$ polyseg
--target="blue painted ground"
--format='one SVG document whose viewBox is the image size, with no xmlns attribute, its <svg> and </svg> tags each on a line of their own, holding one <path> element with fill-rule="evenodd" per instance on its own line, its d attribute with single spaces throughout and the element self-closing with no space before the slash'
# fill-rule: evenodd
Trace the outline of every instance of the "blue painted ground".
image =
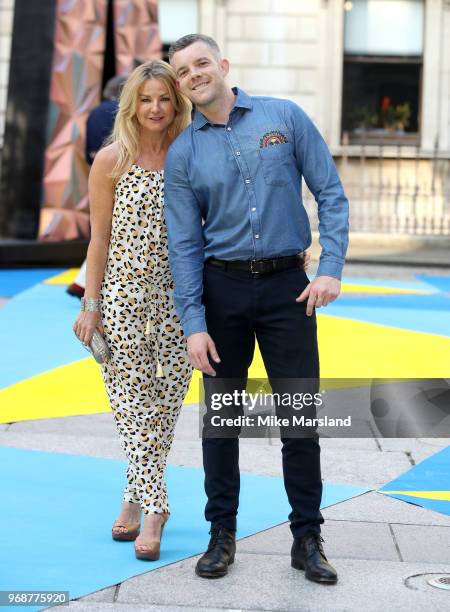
<svg viewBox="0 0 450 612">
<path fill-rule="evenodd" d="M 392 490 L 407 491 L 443 491 L 442 497 L 450 492 L 450 445 L 441 451 L 424 460 L 397 478 L 386 484 L 379 490 L 380 492 Z M 388 494 L 398 499 L 440 512 L 450 516 L 450 501 L 447 499 L 428 499 L 406 495 L 396 494 Z"/>
<path fill-rule="evenodd" d="M 12 297 L 25 290 L 45 280 L 65 271 L 65 269 L 59 268 L 34 268 L 32 269 L 0 269 L 0 297 Z"/>
<path fill-rule="evenodd" d="M 420 275 L 415 276 L 420 280 L 428 284 L 438 290 L 444 292 L 450 292 L 450 276 L 442 276 Z"/>
<path fill-rule="evenodd" d="M 124 461 L 0 447 L 0 480 L 2 484 L 2 498 L 8 502 L 0 505 L 0 524 L 8 527 L 2 530 L 2 553 L 0 557 L 0 590 L 57 590 L 70 591 L 70 597 L 75 598 L 121 582 L 131 577 L 200 553 L 205 549 L 209 538 L 208 527 L 203 514 L 205 499 L 203 488 L 204 472 L 200 469 L 168 466 L 167 475 L 171 515 L 165 530 L 161 558 L 151 563 L 135 559 L 133 543 L 115 542 L 111 539 L 110 528 L 121 506 L 121 494 L 126 466 Z M 238 519 L 238 537 L 242 538 L 286 521 L 290 510 L 281 478 L 242 473 L 241 478 L 241 501 Z M 369 491 L 366 487 L 324 483 L 323 508 Z M 27 611 L 43 608 L 27 607 Z"/>
<path fill-rule="evenodd" d="M 62 365 L 70 364 L 89 355 L 77 339 L 72 329 L 72 325 L 80 308 L 79 301 L 66 293 L 63 286 L 39 284 L 24 291 L 3 306 L 0 312 L 0 334 L 2 350 L 0 373 L 0 389 L 35 375 Z"/>
<path fill-rule="evenodd" d="M 383 279 L 375 278 L 353 277 L 345 276 L 341 279 L 343 283 L 374 286 L 375 287 L 379 286 L 397 289 L 404 289 L 433 291 L 433 287 L 428 282 L 428 276 L 419 277 L 421 279 L 414 281 L 403 281 L 396 279 Z"/>
<path fill-rule="evenodd" d="M 20 293 L 0 310 L 0 334 L 3 360 L 0 369 L 0 389 L 54 368 L 85 358 L 88 354 L 73 334 L 72 326 L 79 309 L 79 301 L 66 293 L 64 286 L 38 284 Z M 450 281 L 450 277 L 433 277 L 421 276 L 422 281 L 405 283 L 361 278 L 346 278 L 345 282 L 404 288 L 430 288 L 435 292 L 429 295 L 377 295 L 353 296 L 344 294 L 335 302 L 318 312 L 323 315 L 330 315 L 426 333 L 450 336 L 450 295 L 442 291 Z M 15 272 L 6 271 L 14 276 Z"/>
<path fill-rule="evenodd" d="M 398 328 L 446 336 L 450 336 L 450 297 L 442 293 L 427 295 L 373 295 L 361 297 L 341 295 L 339 299 L 320 311 L 321 314 L 331 315 L 351 319 L 375 323 Z"/>
</svg>

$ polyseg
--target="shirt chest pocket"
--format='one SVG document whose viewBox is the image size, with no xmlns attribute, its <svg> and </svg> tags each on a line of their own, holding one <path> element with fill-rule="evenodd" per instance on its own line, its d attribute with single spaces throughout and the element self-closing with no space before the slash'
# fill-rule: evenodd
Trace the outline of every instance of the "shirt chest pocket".
<svg viewBox="0 0 450 612">
<path fill-rule="evenodd" d="M 293 147 L 291 143 L 283 143 L 259 148 L 260 167 L 266 184 L 272 186 L 285 186 L 293 179 L 290 170 L 294 162 L 293 155 Z"/>
</svg>

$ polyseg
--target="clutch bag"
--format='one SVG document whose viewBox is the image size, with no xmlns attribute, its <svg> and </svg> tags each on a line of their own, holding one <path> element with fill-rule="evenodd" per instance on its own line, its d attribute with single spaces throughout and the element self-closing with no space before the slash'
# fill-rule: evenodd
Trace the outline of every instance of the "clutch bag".
<svg viewBox="0 0 450 612">
<path fill-rule="evenodd" d="M 110 361 L 110 351 L 107 345 L 105 340 L 99 331 L 96 329 L 94 332 L 92 340 L 90 345 L 84 345 L 87 350 L 92 354 L 97 363 L 101 364 Z"/>
</svg>

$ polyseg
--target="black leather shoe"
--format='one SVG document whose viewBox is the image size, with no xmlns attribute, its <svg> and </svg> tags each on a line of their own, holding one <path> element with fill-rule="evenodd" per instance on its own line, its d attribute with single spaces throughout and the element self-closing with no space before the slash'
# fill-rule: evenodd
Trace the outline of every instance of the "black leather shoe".
<svg viewBox="0 0 450 612">
<path fill-rule="evenodd" d="M 333 584 L 337 582 L 337 572 L 328 562 L 322 546 L 323 538 L 317 533 L 307 533 L 303 538 L 294 538 L 294 541 L 291 552 L 291 566 L 299 570 L 305 570 L 305 577 L 310 580 L 316 582 L 329 584 Z"/>
<path fill-rule="evenodd" d="M 207 551 L 198 561 L 195 570 L 197 575 L 204 578 L 219 578 L 225 576 L 228 571 L 228 566 L 234 562 L 236 548 L 235 537 L 235 532 L 222 526 L 218 526 L 211 529 L 211 536 Z"/>
</svg>

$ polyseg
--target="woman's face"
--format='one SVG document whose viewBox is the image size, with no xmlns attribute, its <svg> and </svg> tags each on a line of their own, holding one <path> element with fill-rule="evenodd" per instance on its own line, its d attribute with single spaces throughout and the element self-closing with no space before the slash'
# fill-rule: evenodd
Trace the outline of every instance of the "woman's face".
<svg viewBox="0 0 450 612">
<path fill-rule="evenodd" d="M 175 110 L 172 102 L 170 98 L 168 88 L 162 80 L 153 78 L 145 81 L 139 89 L 136 110 L 136 116 L 140 125 L 144 128 L 152 132 L 162 132 L 168 129 L 175 117 Z"/>
</svg>

